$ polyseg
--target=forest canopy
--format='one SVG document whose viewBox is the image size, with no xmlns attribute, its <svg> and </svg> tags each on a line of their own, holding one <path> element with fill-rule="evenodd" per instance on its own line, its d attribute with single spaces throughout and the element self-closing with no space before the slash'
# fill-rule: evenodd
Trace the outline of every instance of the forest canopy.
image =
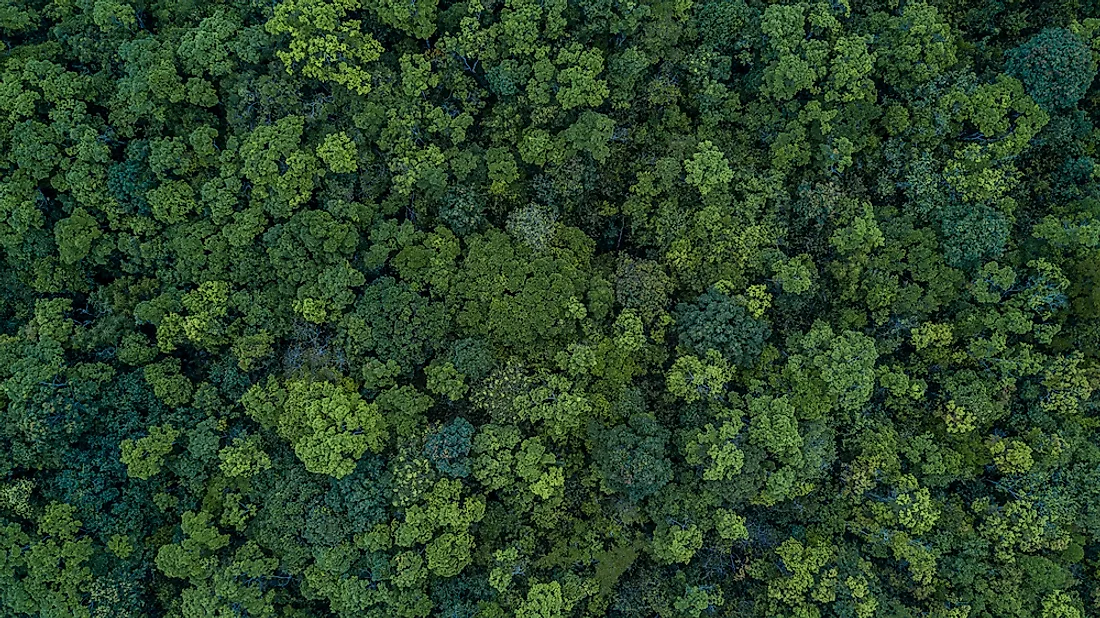
<svg viewBox="0 0 1100 618">
<path fill-rule="evenodd" d="M 15 618 L 1081 618 L 1100 615 L 1100 1 L 1069 0 L 0 0 L 0 615 Z"/>
</svg>

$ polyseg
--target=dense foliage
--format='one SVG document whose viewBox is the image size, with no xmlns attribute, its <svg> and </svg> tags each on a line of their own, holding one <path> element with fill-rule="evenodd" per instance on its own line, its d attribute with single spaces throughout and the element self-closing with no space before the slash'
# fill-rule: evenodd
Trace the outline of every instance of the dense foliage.
<svg viewBox="0 0 1100 618">
<path fill-rule="evenodd" d="M 564 618 L 568 617 L 1071 618 L 1100 615 L 1100 87 L 1100 3 L 1082 0 L 0 0 L 0 615 L 16 618 Z"/>
</svg>

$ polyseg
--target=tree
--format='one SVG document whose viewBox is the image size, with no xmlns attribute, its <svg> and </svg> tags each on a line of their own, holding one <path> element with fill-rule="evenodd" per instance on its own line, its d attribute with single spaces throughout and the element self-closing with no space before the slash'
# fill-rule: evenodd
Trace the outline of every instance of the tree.
<svg viewBox="0 0 1100 618">
<path fill-rule="evenodd" d="M 843 411 L 856 412 L 871 399 L 874 386 L 873 369 L 879 356 L 873 339 L 853 331 L 846 331 L 838 335 L 825 322 L 817 321 L 797 344 L 804 352 L 788 361 L 788 369 L 797 380 L 809 388 L 810 382 L 803 382 L 807 370 L 816 372 L 828 397 Z M 809 397 L 811 391 L 803 391 Z M 796 393 L 802 390 L 797 386 Z"/>
<path fill-rule="evenodd" d="M 322 143 L 317 148 L 317 154 L 330 170 L 336 173 L 348 173 L 356 171 L 358 158 L 355 145 L 344 131 L 327 135 Z"/>
<path fill-rule="evenodd" d="M 563 615 L 563 603 L 561 585 L 556 580 L 549 583 L 533 583 L 527 593 L 526 598 L 516 611 L 516 616 L 520 618 L 558 618 Z"/>
<path fill-rule="evenodd" d="M 661 314 L 669 304 L 672 282 L 660 263 L 649 260 L 634 260 L 625 256 L 620 260 L 615 272 L 615 300 L 626 308 L 639 310 L 641 314 L 653 318 Z"/>
<path fill-rule="evenodd" d="M 125 439 L 120 443 L 121 461 L 127 466 L 127 470 L 130 476 L 141 479 L 146 480 L 159 473 L 162 468 L 165 457 L 171 452 L 180 432 L 168 425 L 149 427 L 149 435 L 136 440 Z"/>
<path fill-rule="evenodd" d="M 654 532 L 652 551 L 654 556 L 659 562 L 664 564 L 689 563 L 696 553 L 703 546 L 703 531 L 695 524 L 684 525 L 676 523 L 658 525 Z"/>
<path fill-rule="evenodd" d="M 716 350 L 733 363 L 740 366 L 751 366 L 762 351 L 765 340 L 772 334 L 768 324 L 751 316 L 745 304 L 713 287 L 690 304 L 682 303 L 677 306 L 676 313 L 680 342 L 689 350 L 700 355 L 709 350 Z"/>
<path fill-rule="evenodd" d="M 276 5 L 274 15 L 264 26 L 271 35 L 289 35 L 290 42 L 287 49 L 275 52 L 290 73 L 299 72 L 306 77 L 337 83 L 365 96 L 371 91 L 371 77 L 363 66 L 378 59 L 383 51 L 381 45 L 369 34 L 363 31 L 359 20 L 346 19 L 347 14 L 359 10 L 361 6 L 359 0 L 340 0 L 317 2 L 310 0 L 286 0 Z"/>
<path fill-rule="evenodd" d="M 559 51 L 555 63 L 561 68 L 556 78 L 560 85 L 555 96 L 563 109 L 568 110 L 579 106 L 598 107 L 609 94 L 606 82 L 595 78 L 605 69 L 601 52 L 596 49 L 586 49 L 580 44 L 574 43 Z"/>
<path fill-rule="evenodd" d="M 180 373 L 181 363 L 179 359 L 169 358 L 156 363 L 144 366 L 144 375 L 157 397 L 166 405 L 173 407 L 185 405 L 190 402 L 194 392 L 193 383 L 185 376 Z"/>
<path fill-rule="evenodd" d="M 77 207 L 69 217 L 58 222 L 54 229 L 57 244 L 60 252 L 61 258 L 64 263 L 71 264 L 78 262 L 90 254 L 92 245 L 102 234 L 97 221 L 83 208 Z"/>
<path fill-rule="evenodd" d="M 701 429 L 691 433 L 683 449 L 685 459 L 689 464 L 703 467 L 702 478 L 706 481 L 717 481 L 732 480 L 741 472 L 744 462 L 744 454 L 739 445 L 743 423 L 735 411 L 719 407 L 715 423 L 708 423 Z"/>
<path fill-rule="evenodd" d="M 944 238 L 944 257 L 949 265 L 961 268 L 972 269 L 983 263 L 1000 258 L 1008 240 L 1010 223 L 1006 216 L 995 207 L 983 203 L 975 204 L 952 203 L 945 209 L 942 226 Z"/>
<path fill-rule="evenodd" d="M 380 452 L 387 437 L 386 423 L 376 404 L 364 402 L 353 383 L 345 379 L 340 382 L 291 380 L 281 384 L 272 377 L 264 386 L 257 384 L 246 393 L 241 402 L 248 414 L 259 423 L 276 431 L 278 435 L 289 442 L 297 455 L 309 471 L 339 478 L 345 477 L 355 469 L 356 462 L 369 449 L 374 452 Z"/>
<path fill-rule="evenodd" d="M 559 134 L 562 142 L 557 151 L 553 151 L 552 158 L 557 159 L 577 153 L 586 153 L 598 162 L 603 162 L 610 156 L 611 151 L 608 145 L 614 135 L 615 123 L 612 118 L 600 113 L 586 109 L 579 116 L 576 122 Z"/>
<path fill-rule="evenodd" d="M 200 580 L 212 575 L 218 561 L 214 553 L 230 544 L 230 536 L 220 534 L 209 513 L 188 511 L 182 514 L 180 526 L 185 536 L 181 542 L 163 545 L 158 551 L 156 557 L 156 567 L 168 577 L 193 580 Z"/>
<path fill-rule="evenodd" d="M 815 602 L 827 603 L 835 600 L 835 590 L 837 575 L 837 568 L 825 568 L 833 557 L 833 551 L 824 544 L 807 545 L 793 538 L 788 538 L 774 550 L 784 575 L 768 582 L 767 596 L 774 611 L 811 611 Z M 765 563 L 761 561 L 753 565 L 759 574 L 766 567 Z"/>
<path fill-rule="evenodd" d="M 299 149 L 306 118 L 290 114 L 272 124 L 259 126 L 242 140 L 240 147 L 241 171 L 243 177 L 252 183 L 251 195 L 262 202 L 269 213 L 278 217 L 288 217 L 292 210 L 308 201 L 314 188 L 314 177 L 317 165 L 316 156 L 310 151 Z"/>
<path fill-rule="evenodd" d="M 724 188 L 732 180 L 734 175 L 722 152 L 716 148 L 712 142 L 706 140 L 699 144 L 698 149 L 692 157 L 684 162 L 687 183 L 697 188 L 704 197 L 716 189 Z"/>
<path fill-rule="evenodd" d="M 651 416 L 634 415 L 628 421 L 609 430 L 597 432 L 593 437 L 598 446 L 594 455 L 607 490 L 624 493 L 631 501 L 639 501 L 658 491 L 673 478 L 671 466 L 665 456 L 665 443 L 669 434 Z"/>
<path fill-rule="evenodd" d="M 382 21 L 393 27 L 403 31 L 418 39 L 427 39 L 433 35 L 436 29 L 437 12 L 437 2 L 433 0 L 417 0 L 412 3 L 398 2 L 391 0 L 381 0 L 367 4 L 369 8 L 378 14 Z"/>
<path fill-rule="evenodd" d="M 355 311 L 347 315 L 340 323 L 341 334 L 345 340 L 345 349 L 356 358 L 364 358 L 370 352 L 383 362 L 394 361 L 407 373 L 426 363 L 450 327 L 450 317 L 444 306 L 417 293 L 406 284 L 389 277 L 381 277 L 367 286 L 355 306 Z"/>
<path fill-rule="evenodd" d="M 1006 52 L 1005 71 L 1021 80 L 1031 97 L 1046 111 L 1055 111 L 1073 107 L 1084 97 L 1096 74 L 1097 65 L 1092 52 L 1088 45 L 1072 32 L 1064 28 L 1046 28 L 1021 45 Z"/>
<path fill-rule="evenodd" d="M 710 348 L 705 355 L 705 361 L 695 356 L 681 356 L 674 362 L 667 375 L 666 383 L 668 391 L 675 396 L 689 403 L 701 400 L 720 401 L 725 400 L 728 384 L 732 381 L 735 371 L 728 361 L 716 350 Z"/>
<path fill-rule="evenodd" d="M 82 527 L 82 522 L 74 517 L 75 509 L 69 504 L 51 502 L 45 506 L 40 517 L 36 535 L 27 534 L 18 524 L 10 523 L 0 528 L 0 547 L 4 547 L 5 571 L 0 577 L 9 593 L 3 599 L 4 608 L 16 614 L 37 615 L 53 617 L 67 616 L 91 617 L 83 602 L 92 587 L 92 571 L 88 564 L 94 553 L 92 538 L 76 538 Z"/>
<path fill-rule="evenodd" d="M 258 436 L 250 436 L 246 438 L 234 438 L 232 444 L 220 450 L 218 456 L 221 461 L 220 468 L 225 475 L 231 477 L 250 477 L 273 467 L 270 457 L 262 450 Z"/>
<path fill-rule="evenodd" d="M 588 281 L 576 260 L 587 258 L 560 252 L 561 257 L 553 255 L 535 257 L 524 247 L 514 245 L 507 236 L 497 231 L 470 239 L 468 252 L 454 283 L 453 299 L 460 303 L 456 322 L 468 333 L 488 338 L 493 344 L 526 351 L 536 350 L 538 341 L 568 339 L 576 333 L 576 323 L 588 313 L 582 301 Z"/>
<path fill-rule="evenodd" d="M 470 452 L 475 428 L 466 419 L 458 418 L 440 427 L 436 432 L 429 434 L 424 446 L 424 454 L 440 472 L 452 477 L 464 478 L 470 475 L 470 462 L 467 456 Z"/>
<path fill-rule="evenodd" d="M 898 90 L 908 89 L 931 82 L 958 62 L 957 51 L 958 43 L 947 20 L 934 5 L 924 2 L 914 2 L 905 4 L 899 15 L 876 14 L 873 31 L 881 33 L 880 44 L 875 46 L 876 68 L 881 73 L 886 84 Z"/>
</svg>

